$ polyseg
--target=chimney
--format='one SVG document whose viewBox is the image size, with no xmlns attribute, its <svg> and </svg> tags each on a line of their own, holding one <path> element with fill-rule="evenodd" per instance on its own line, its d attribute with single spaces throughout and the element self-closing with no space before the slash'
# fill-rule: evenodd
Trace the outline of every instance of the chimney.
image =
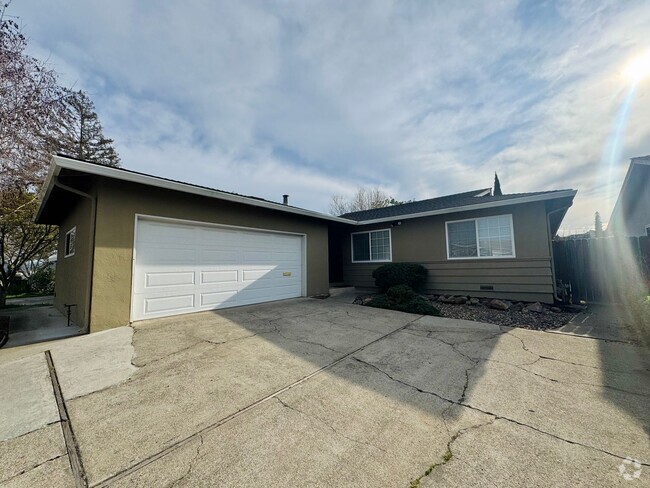
<svg viewBox="0 0 650 488">
<path fill-rule="evenodd" d="M 288 205 L 289 203 L 289 196 L 288 194 L 284 194 L 283 197 L 283 203 L 284 205 Z"/>
</svg>

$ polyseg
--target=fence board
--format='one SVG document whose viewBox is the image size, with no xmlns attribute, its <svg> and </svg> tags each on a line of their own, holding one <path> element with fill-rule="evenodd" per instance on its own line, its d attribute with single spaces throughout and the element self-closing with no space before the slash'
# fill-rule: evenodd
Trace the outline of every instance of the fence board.
<svg viewBox="0 0 650 488">
<path fill-rule="evenodd" d="M 571 286 L 571 297 L 574 303 L 584 300 L 591 301 L 617 301 L 618 297 L 632 284 L 646 286 L 650 285 L 650 236 L 621 238 L 609 237 L 588 239 L 560 240 L 553 242 L 553 249 L 556 279 L 563 284 Z"/>
</svg>

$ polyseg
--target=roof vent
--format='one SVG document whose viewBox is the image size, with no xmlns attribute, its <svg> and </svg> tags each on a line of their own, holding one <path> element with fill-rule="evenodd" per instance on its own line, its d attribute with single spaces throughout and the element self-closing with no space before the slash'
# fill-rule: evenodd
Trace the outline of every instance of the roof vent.
<svg viewBox="0 0 650 488">
<path fill-rule="evenodd" d="M 288 205 L 289 203 L 289 196 L 288 194 L 284 194 L 283 197 L 283 203 L 284 205 Z"/>
</svg>

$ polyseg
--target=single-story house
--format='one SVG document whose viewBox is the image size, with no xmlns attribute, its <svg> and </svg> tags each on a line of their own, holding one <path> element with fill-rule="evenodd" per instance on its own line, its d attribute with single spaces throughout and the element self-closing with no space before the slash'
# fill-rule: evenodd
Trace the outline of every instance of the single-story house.
<svg viewBox="0 0 650 488">
<path fill-rule="evenodd" d="M 144 319 L 328 293 L 330 282 L 341 281 L 361 288 L 373 286 L 372 270 L 386 262 L 418 262 L 429 268 L 430 275 L 427 287 L 430 292 L 553 302 L 555 289 L 551 241 L 576 193 L 572 190 L 493 196 L 489 188 L 336 217 L 288 205 L 287 197 L 283 203 L 231 193 L 118 168 L 104 166 L 55 155 L 43 188 L 35 222 L 60 226 L 54 305 L 63 312 L 70 306 L 73 322 L 93 332 Z"/>
<path fill-rule="evenodd" d="M 650 156 L 632 158 L 607 227 L 607 233 L 613 235 L 638 237 L 643 236 L 650 236 Z"/>
</svg>

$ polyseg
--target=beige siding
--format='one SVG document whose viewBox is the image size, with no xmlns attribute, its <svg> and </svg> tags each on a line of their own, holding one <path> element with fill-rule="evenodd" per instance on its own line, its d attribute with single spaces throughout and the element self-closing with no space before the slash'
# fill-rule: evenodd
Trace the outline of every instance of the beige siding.
<svg viewBox="0 0 650 488">
<path fill-rule="evenodd" d="M 98 195 L 95 261 L 93 273 L 93 294 L 91 318 L 91 332 L 128 324 L 130 319 L 131 284 L 135 215 L 140 214 L 260 229 L 266 229 L 307 234 L 307 295 L 328 293 L 328 224 L 323 221 L 245 205 L 129 183 L 105 179 L 99 182 Z"/>
<path fill-rule="evenodd" d="M 481 297 L 498 297 L 526 301 L 537 300 L 549 303 L 553 302 L 553 283 L 544 202 L 495 209 L 438 216 L 402 221 L 401 225 L 391 227 L 393 262 L 415 262 L 423 264 L 429 271 L 427 286 L 427 293 L 466 295 Z M 445 222 L 455 220 L 501 214 L 512 214 L 515 238 L 516 258 L 500 259 L 482 259 L 448 260 L 446 254 Z M 373 270 L 382 264 L 351 263 L 350 239 L 349 234 L 344 243 L 344 277 L 346 282 L 360 288 L 374 288 Z M 355 231 L 390 227 L 390 223 L 371 225 Z M 481 290 L 481 286 L 493 288 Z"/>
<path fill-rule="evenodd" d="M 89 199 L 75 196 L 70 211 L 59 226 L 59 236 L 57 248 L 57 257 L 54 306 L 63 313 L 68 313 L 64 304 L 73 304 L 77 305 L 71 308 L 71 320 L 76 324 L 83 327 L 87 326 L 86 308 L 88 284 L 90 277 L 89 265 L 90 231 L 90 217 L 91 207 Z M 65 258 L 65 234 L 76 225 L 75 254 Z"/>
</svg>

